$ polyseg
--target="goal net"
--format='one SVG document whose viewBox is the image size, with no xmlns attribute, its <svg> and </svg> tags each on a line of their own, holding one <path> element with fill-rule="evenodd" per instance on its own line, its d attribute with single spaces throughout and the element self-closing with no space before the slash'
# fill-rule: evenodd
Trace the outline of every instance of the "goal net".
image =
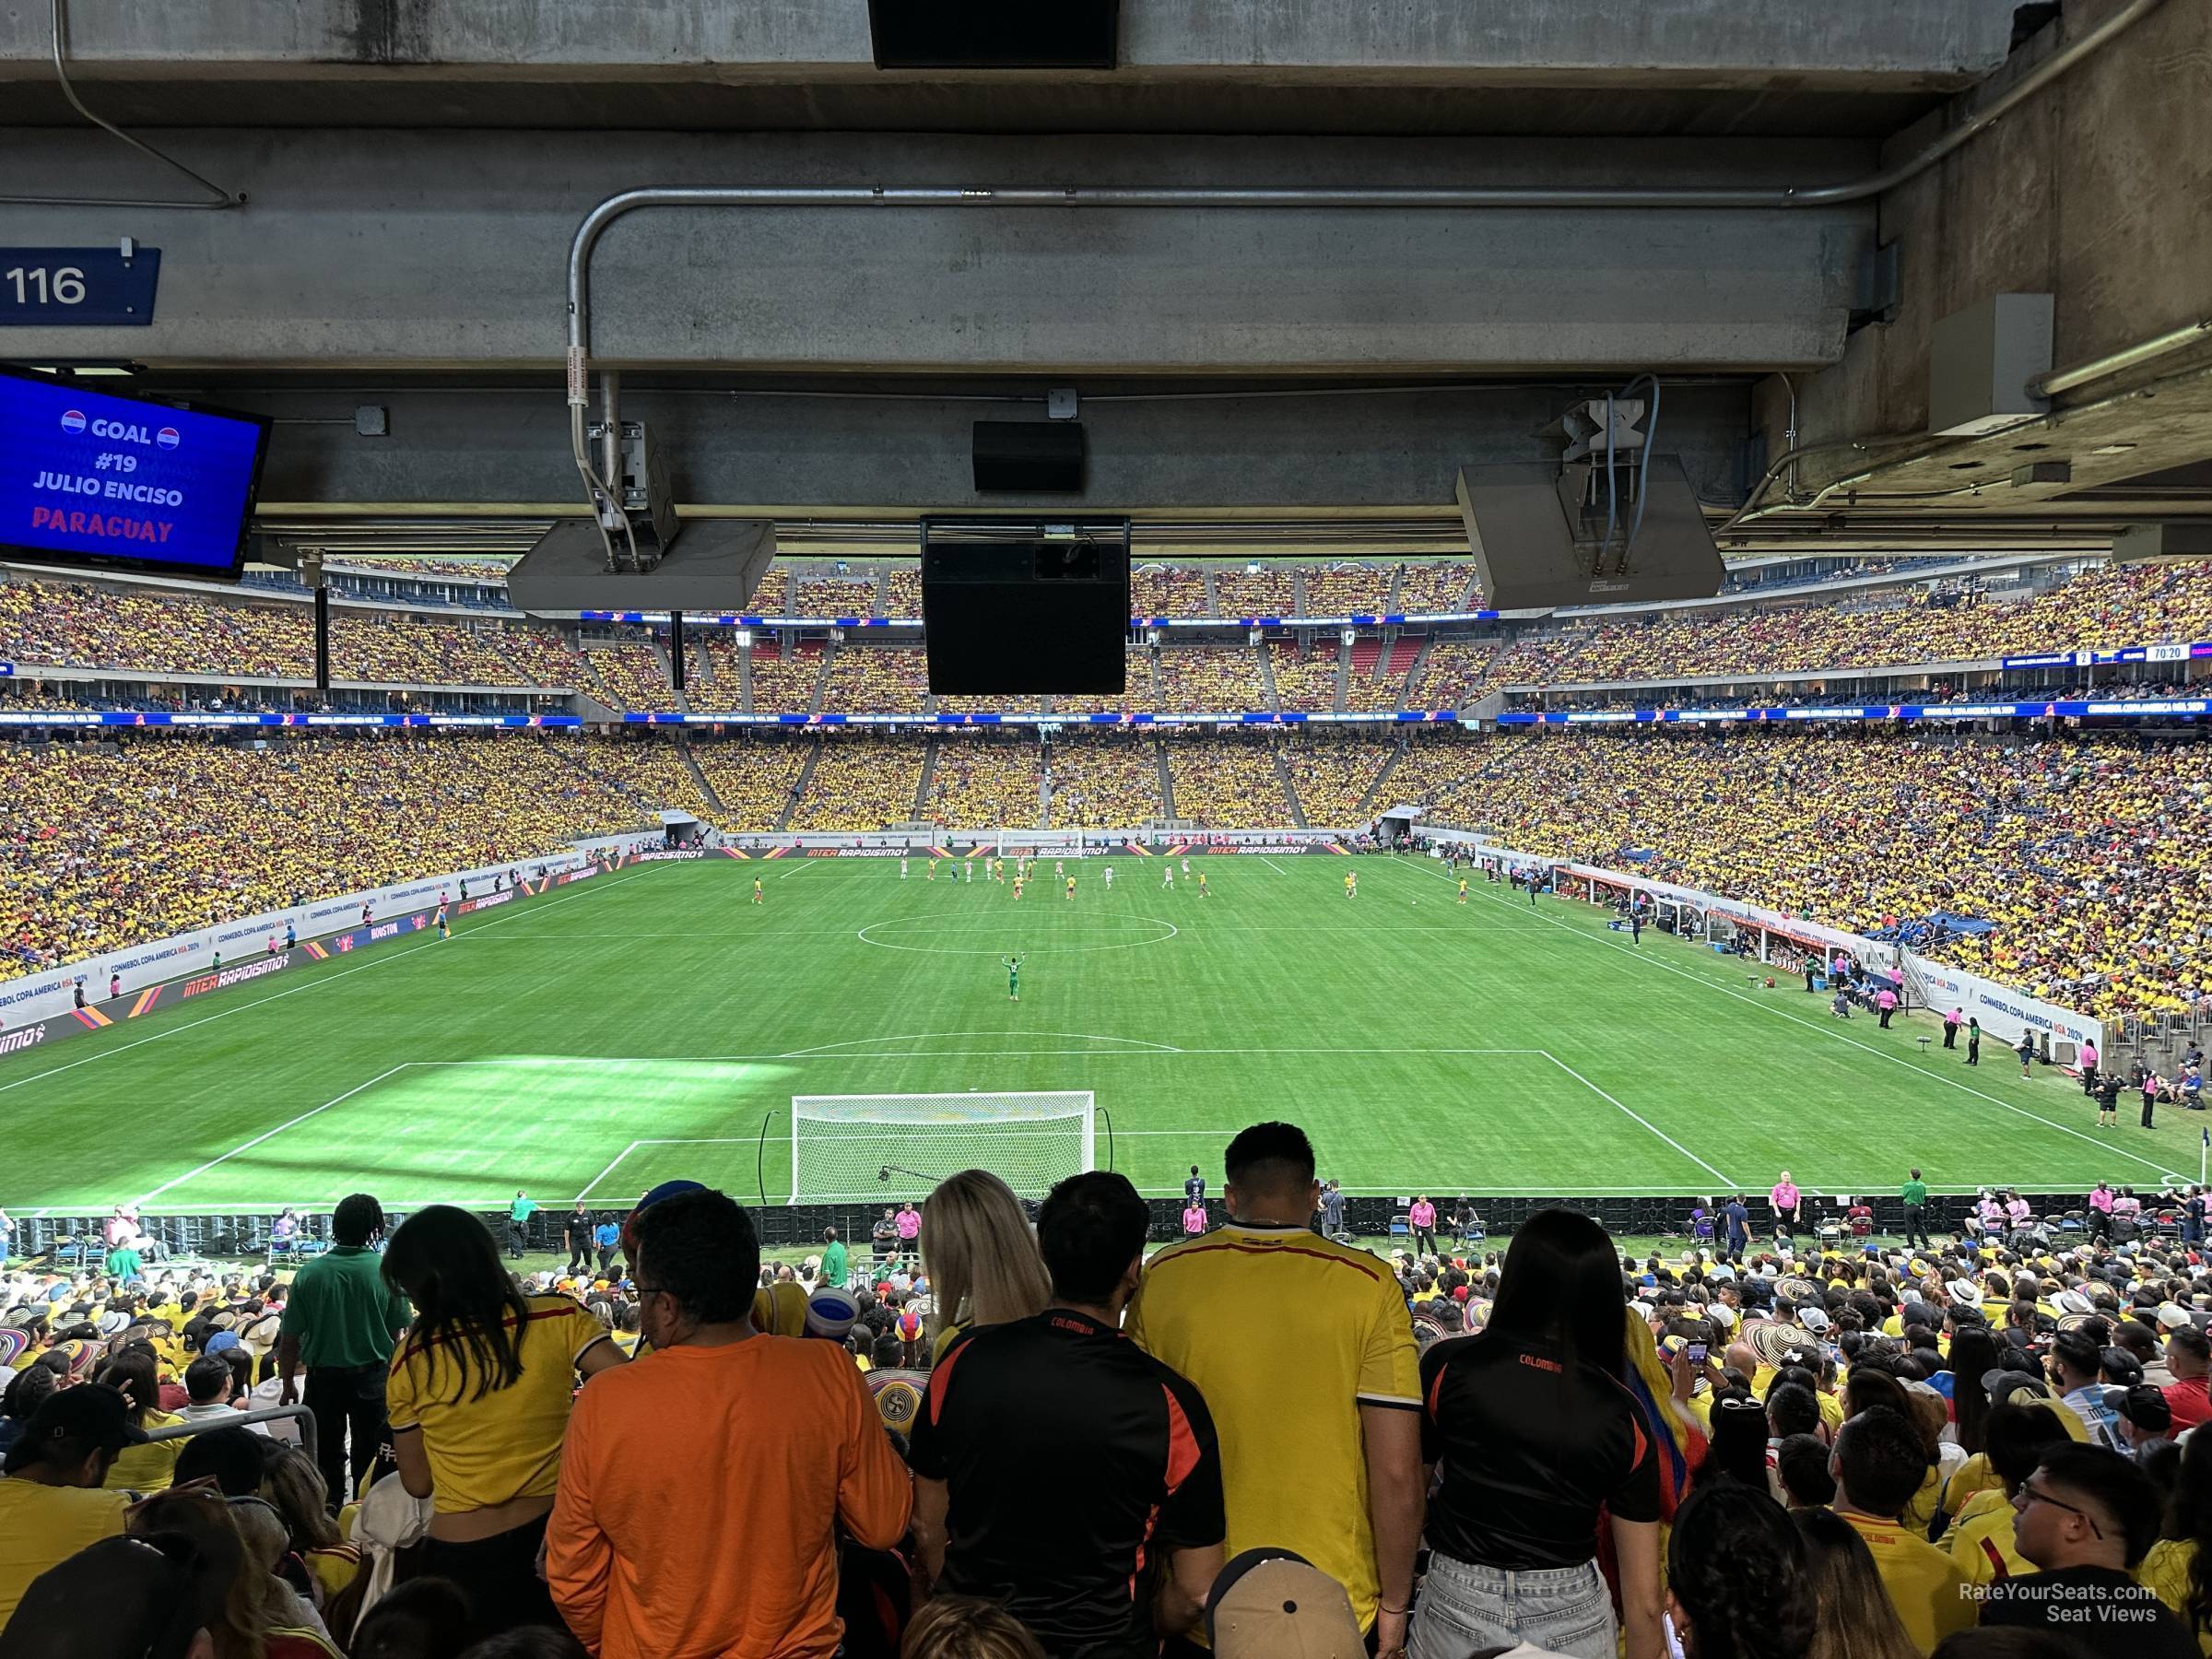
<svg viewBox="0 0 2212 1659">
<path fill-rule="evenodd" d="M 1091 1091 L 975 1092 L 954 1094 L 804 1096 L 792 1099 L 792 1203 L 876 1203 L 924 1197 L 941 1179 L 967 1169 L 982 1169 L 996 1174 L 1023 1198 L 1041 1198 L 1059 1179 L 1094 1168 L 1094 1097 Z"/>
<path fill-rule="evenodd" d="M 1085 857 L 1083 835 L 1080 830 L 1001 830 L 998 839 L 998 852 L 1001 856 L 1057 859 Z"/>
</svg>

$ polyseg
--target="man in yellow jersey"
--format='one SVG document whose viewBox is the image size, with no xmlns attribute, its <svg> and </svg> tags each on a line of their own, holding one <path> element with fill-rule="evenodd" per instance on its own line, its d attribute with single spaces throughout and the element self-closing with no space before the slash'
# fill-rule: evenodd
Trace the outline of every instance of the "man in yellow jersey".
<svg viewBox="0 0 2212 1659">
<path fill-rule="evenodd" d="M 1977 1623 L 1978 1604 L 1964 1594 L 1965 1577 L 1950 1557 L 1902 1525 L 1899 1519 L 1918 1492 L 1927 1470 L 1928 1458 L 1915 1429 L 1900 1412 L 1876 1406 L 1847 1421 L 1838 1436 L 1830 1469 L 1839 1487 L 1833 1506 L 1867 1545 L 1883 1584 L 1909 1636 L 1924 1655 L 1947 1636 Z"/>
<path fill-rule="evenodd" d="M 1357 885 L 1357 877 L 1355 872 L 1347 871 L 1344 880 L 1345 888 L 1347 899 L 1356 898 Z"/>
<path fill-rule="evenodd" d="M 753 902 L 758 905 L 764 902 L 762 878 L 756 877 L 753 883 Z"/>
<path fill-rule="evenodd" d="M 1345 1586 L 1362 1628 L 1373 1630 L 1377 1652 L 1389 1654 L 1406 1641 L 1414 1554 L 1423 1515 L 1418 1359 L 1403 1293 L 1386 1265 L 1370 1253 L 1319 1237 L 1309 1226 L 1320 1201 L 1312 1145 L 1298 1126 L 1265 1122 L 1240 1133 L 1225 1154 L 1227 1226 L 1162 1250 L 1152 1258 L 1126 1319 L 1125 1331 L 1150 1353 L 1198 1386 L 1213 1414 L 1223 1453 L 1230 1557 L 1259 1545 L 1292 1549 Z"/>
<path fill-rule="evenodd" d="M 1468 879 L 1463 876 L 1458 879 L 1457 893 L 1457 903 L 1464 905 L 1468 902 Z"/>
</svg>

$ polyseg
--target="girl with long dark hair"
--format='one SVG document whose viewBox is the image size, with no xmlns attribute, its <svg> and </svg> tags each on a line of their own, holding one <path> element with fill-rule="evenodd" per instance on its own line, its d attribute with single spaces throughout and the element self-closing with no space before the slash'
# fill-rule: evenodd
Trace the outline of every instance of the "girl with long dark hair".
<svg viewBox="0 0 2212 1659">
<path fill-rule="evenodd" d="M 515 1287 L 490 1232 L 475 1216 L 452 1206 L 434 1206 L 414 1214 L 390 1237 L 381 1267 L 386 1282 L 412 1303 L 417 1317 L 394 1359 L 387 1385 L 387 1406 L 400 1477 L 408 1494 L 432 1500 L 433 1515 L 423 1548 L 423 1571 L 453 1580 L 469 1595 L 479 1631 L 560 1622 L 535 1566 L 558 1482 L 561 1446 L 579 1371 L 586 1378 L 625 1359 L 605 1327 L 578 1303 L 559 1296 L 525 1296 Z"/>
<path fill-rule="evenodd" d="M 1422 1359 L 1423 1458 L 1443 1476 L 1427 1517 L 1432 1560 L 1406 1643 L 1410 1659 L 1465 1659 L 1474 1653 L 1521 1642 L 1575 1659 L 1615 1659 L 1618 1630 L 1625 1659 L 1657 1659 L 1662 1653 L 1657 1526 L 1662 1500 L 1658 1454 L 1641 1407 L 1622 1382 L 1625 1326 L 1618 1253 L 1604 1228 L 1584 1214 L 1556 1208 L 1540 1211 L 1514 1233 L 1490 1316 L 1482 1334 L 1433 1346 Z M 1620 1615 L 1597 1564 L 1600 1510 L 1606 1512 L 1620 1591 Z"/>
<path fill-rule="evenodd" d="M 1788 1515 L 1764 1490 L 1725 1479 L 1700 1487 L 1675 1516 L 1668 1547 L 1668 1615 L 1686 1659 L 1806 1659 L 1820 1623 L 1806 1543 Z"/>
</svg>

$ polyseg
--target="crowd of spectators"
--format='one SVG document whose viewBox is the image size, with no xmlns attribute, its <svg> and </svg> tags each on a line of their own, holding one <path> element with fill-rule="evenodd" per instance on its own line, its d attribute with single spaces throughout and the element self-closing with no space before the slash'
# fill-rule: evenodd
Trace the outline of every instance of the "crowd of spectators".
<svg viewBox="0 0 2212 1659">
<path fill-rule="evenodd" d="M 1474 703 L 1484 694 L 1487 685 L 1500 682 L 1496 667 L 1500 647 L 1495 641 L 1435 639 L 1412 674 L 1403 706 L 1429 709 L 1463 709 Z"/>
<path fill-rule="evenodd" d="M 134 735 L 112 746 L 42 743 L 0 747 L 0 973 L 19 973 L 338 892 L 374 887 L 437 870 L 506 863 L 548 853 L 577 838 L 637 828 L 642 808 L 698 801 L 697 791 L 667 746 L 544 736 L 433 736 L 415 734 L 308 738 L 288 733 L 261 748 L 239 747 L 181 734 Z"/>
<path fill-rule="evenodd" d="M 1161 739 L 1168 764 L 1175 816 L 1202 829 L 1287 826 L 1293 822 L 1270 739 L 1263 735 L 1227 734 L 1218 735 L 1174 734 Z"/>
<path fill-rule="evenodd" d="M 910 620 L 923 616 L 923 597 L 920 568 L 917 562 L 891 564 L 886 593 L 887 596 L 877 614 L 888 618 Z"/>
<path fill-rule="evenodd" d="M 1359 735 L 1320 735 L 1308 730 L 1280 750 L 1307 823 L 1313 827 L 1349 828 L 1360 822 L 1359 809 L 1395 744 Z"/>
<path fill-rule="evenodd" d="M 1017 828 L 1039 824 L 1042 752 L 1033 735 L 1023 731 L 1005 737 L 951 734 L 938 738 L 924 817 L 938 825 L 961 829 Z"/>
<path fill-rule="evenodd" d="M 1393 567 L 1353 562 L 1307 568 L 1303 573 L 1304 604 L 1300 614 L 1317 616 L 1380 615 L 1393 608 L 1387 604 L 1394 575 Z M 1406 567 L 1409 578 L 1413 570 L 1427 567 Z"/>
<path fill-rule="evenodd" d="M 1391 611 L 1406 615 L 1457 613 L 1480 608 L 1483 603 L 1473 561 L 1437 561 L 1405 565 Z"/>
<path fill-rule="evenodd" d="M 1050 827 L 1063 829 L 1083 827 L 1135 828 L 1163 816 L 1159 755 L 1152 738 L 1116 734 L 1054 740 L 1047 750 Z"/>
<path fill-rule="evenodd" d="M 301 680 L 312 679 L 313 622 L 306 606 L 217 602 L 188 594 L 107 585 L 17 580 L 0 585 L 0 658 L 26 665 Z M 490 621 L 436 621 L 390 611 L 335 606 L 331 632 L 331 667 L 334 680 L 402 684 L 509 686 L 566 683 L 536 672 L 541 650 L 559 648 L 550 631 Z"/>
<path fill-rule="evenodd" d="M 1488 677 L 1500 685 L 1544 685 L 1918 665 L 2083 648 L 2112 648 L 2212 639 L 2212 567 L 2100 564 L 2023 597 L 1997 598 L 1979 587 L 1939 584 L 1888 589 L 1849 606 L 1830 601 L 1783 606 L 1743 606 L 1710 614 L 1673 612 L 1572 625 L 1545 637 L 1524 640 L 1503 654 Z"/>
<path fill-rule="evenodd" d="M 782 654 L 771 654 L 768 648 L 771 641 L 757 637 L 751 651 L 752 712 L 760 713 L 807 712 L 814 707 L 824 672 L 824 651 L 819 641 L 782 642 Z M 733 659 L 728 674 L 731 684 L 738 684 L 738 670 Z M 723 669 L 718 663 L 717 676 L 722 678 Z"/>
<path fill-rule="evenodd" d="M 796 616 L 865 618 L 874 612 L 877 581 L 873 571 L 865 574 L 820 575 L 801 579 L 795 594 Z"/>
<path fill-rule="evenodd" d="M 1183 712 L 1265 712 L 1269 707 L 1257 657 L 1251 646 L 1164 646 L 1156 653 L 1160 708 Z"/>
<path fill-rule="evenodd" d="M 1211 616 L 1204 571 L 1194 568 L 1154 564 L 1140 564 L 1132 569 L 1132 616 L 1196 618 Z"/>
<path fill-rule="evenodd" d="M 709 816 L 715 828 L 732 833 L 773 831 L 790 806 L 810 745 L 794 741 L 754 741 L 739 735 L 703 741 L 693 735 L 688 742 L 692 755 L 721 808 Z"/>
<path fill-rule="evenodd" d="M 1298 570 L 1286 563 L 1263 563 L 1249 569 L 1228 565 L 1216 566 L 1215 591 L 1218 615 L 1229 618 L 1268 616 L 1284 617 L 1300 614 Z"/>
<path fill-rule="evenodd" d="M 1310 654 L 1301 654 L 1298 642 L 1279 640 L 1269 644 L 1269 665 L 1279 709 L 1289 711 L 1327 712 L 1335 709 L 1341 659 L 1339 645 L 1333 635 L 1313 642 Z"/>
<path fill-rule="evenodd" d="M 823 709 L 839 712 L 923 713 L 929 703 L 926 653 L 919 647 L 864 647 L 848 644 L 839 647 L 830 659 L 822 693 Z"/>
<path fill-rule="evenodd" d="M 1445 742 L 1415 743 L 1398 774 L 1441 821 L 1488 830 L 1516 850 L 1619 867 L 1625 850 L 1640 853 L 1639 871 L 1864 934 L 1919 922 L 1938 912 L 1989 922 L 1989 933 L 1948 935 L 1929 953 L 2056 1003 L 2103 1017 L 2184 1009 L 2212 990 L 2212 857 L 2195 826 L 2211 786 L 2197 745 L 2100 733 L 2041 739 L 1767 730 L 1646 729 L 1636 732 L 1556 730 L 1500 737 L 1476 753 Z"/>
<path fill-rule="evenodd" d="M 465 1659 L 710 1653 L 794 1659 L 1465 1658 L 1508 1653 L 1576 1659 L 2180 1659 L 2212 1648 L 2211 1265 L 2193 1240 L 2120 1228 L 2061 1242 L 2026 1213 L 1946 1241 L 1800 1242 L 1782 1198 L 1768 1244 L 1730 1197 L 1724 1237 L 1640 1258 L 1576 1210 L 1539 1209 L 1489 1253 L 1466 1208 L 1412 1201 L 1410 1249 L 1358 1249 L 1302 1130 L 1262 1122 L 1184 1184 L 1193 1224 L 1162 1243 L 1145 1199 L 1117 1172 L 1071 1174 L 1031 1208 L 993 1173 L 967 1170 L 796 1265 L 766 1265 L 752 1216 L 696 1181 L 664 1182 L 626 1214 L 564 1217 L 565 1269 L 519 1274 L 480 1217 L 436 1205 L 398 1219 L 365 1193 L 336 1206 L 330 1252 L 292 1271 L 234 1273 L 142 1265 L 127 1236 L 103 1273 L 23 1269 L 0 1277 L 0 1652 L 75 1659 Z M 298 1400 L 316 1425 L 316 1457 L 302 1454 L 290 1418 L 247 1427 L 243 1410 Z"/>
<path fill-rule="evenodd" d="M 788 826 L 792 830 L 867 833 L 914 819 L 924 747 L 919 743 L 843 731 L 825 734 L 807 786 L 796 804 Z"/>
<path fill-rule="evenodd" d="M 645 638 L 588 644 L 579 654 L 588 673 L 582 689 L 618 712 L 665 711 L 676 707 L 676 696 L 657 647 Z"/>
</svg>

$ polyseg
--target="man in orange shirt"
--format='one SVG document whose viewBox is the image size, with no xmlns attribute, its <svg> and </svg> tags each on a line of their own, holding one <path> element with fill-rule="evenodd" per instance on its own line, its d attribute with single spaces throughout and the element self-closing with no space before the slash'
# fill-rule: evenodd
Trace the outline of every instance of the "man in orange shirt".
<svg viewBox="0 0 2212 1659">
<path fill-rule="evenodd" d="M 850 1358 L 840 1344 L 759 1335 L 749 1321 L 760 1251 L 750 1216 L 720 1192 L 679 1193 L 636 1213 L 637 1281 L 643 1333 L 652 1352 L 591 1379 L 574 1406 L 547 1535 L 546 1572 L 556 1606 L 586 1649 L 605 1659 L 827 1659 L 840 1648 L 843 1628 L 836 1614 L 838 1527 L 865 1548 L 887 1549 L 906 1532 L 912 1488 Z"/>
</svg>

